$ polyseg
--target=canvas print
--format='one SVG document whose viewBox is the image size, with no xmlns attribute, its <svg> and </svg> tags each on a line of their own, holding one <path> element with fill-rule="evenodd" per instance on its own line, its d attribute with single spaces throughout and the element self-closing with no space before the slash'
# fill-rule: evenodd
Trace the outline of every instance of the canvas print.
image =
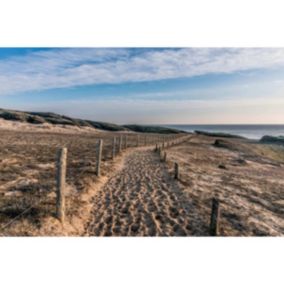
<svg viewBox="0 0 284 284">
<path fill-rule="evenodd" d="M 1 237 L 20 236 L 151 237 L 177 237 L 274 236 L 284 236 L 284 48 L 0 48 L 0 233 Z"/>
</svg>

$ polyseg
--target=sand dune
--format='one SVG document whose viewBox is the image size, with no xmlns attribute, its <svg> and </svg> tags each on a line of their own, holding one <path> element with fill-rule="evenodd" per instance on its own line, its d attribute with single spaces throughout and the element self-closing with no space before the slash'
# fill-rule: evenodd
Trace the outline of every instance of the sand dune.
<svg viewBox="0 0 284 284">
<path fill-rule="evenodd" d="M 67 134 L 78 133 L 95 133 L 103 131 L 98 129 L 97 129 L 89 127 L 79 126 L 81 127 L 76 126 L 66 125 L 53 125 L 49 123 L 37 124 L 32 124 L 24 122 L 7 120 L 3 119 L 0 118 L 0 132 L 1 130 L 10 131 L 23 131 L 53 133 L 63 133 Z"/>
<path fill-rule="evenodd" d="M 283 187 L 284 151 L 282 146 L 264 145 L 247 140 L 229 138 L 216 145 L 216 138 L 199 135 L 193 135 L 184 143 L 166 148 L 168 158 L 166 163 L 160 161 L 158 154 L 154 151 L 154 145 L 145 148 L 144 139 L 140 139 L 140 147 L 136 148 L 137 136 L 128 132 L 128 148 L 112 160 L 112 140 L 121 134 L 112 132 L 88 133 L 63 133 L 41 132 L 26 130 L 18 131 L 2 130 L 0 152 L 1 156 L 0 163 L 1 176 L 0 181 L 0 219 L 1 227 L 32 205 L 33 209 L 23 215 L 11 225 L 6 227 L 0 233 L 7 236 L 30 235 L 34 236 L 69 235 L 78 236 L 82 235 L 95 236 L 208 236 L 212 196 L 219 196 L 221 207 L 220 232 L 221 236 L 284 236 L 284 219 L 283 208 L 284 192 Z M 55 157 L 56 149 L 63 146 L 68 147 L 66 203 L 66 222 L 63 226 L 55 217 Z M 96 156 L 96 146 L 98 139 L 104 139 L 102 178 L 97 178 L 95 174 Z M 173 162 L 178 162 L 180 167 L 180 180 L 173 180 Z M 161 136 L 160 142 L 166 137 Z"/>
<path fill-rule="evenodd" d="M 168 149 L 168 171 L 173 172 L 173 162 L 178 162 L 180 166 L 180 186 L 184 190 L 187 202 L 191 208 L 187 215 L 191 222 L 193 235 L 206 235 L 210 217 L 212 196 L 218 196 L 221 208 L 220 229 L 221 236 L 275 236 L 284 235 L 284 209 L 282 203 L 284 199 L 284 182 L 283 178 L 284 162 L 284 148 L 275 146 L 263 145 L 246 141 L 227 139 L 228 146 L 232 143 L 234 147 L 219 148 L 215 146 L 215 138 L 200 136 L 195 136 L 190 141 Z"/>
</svg>

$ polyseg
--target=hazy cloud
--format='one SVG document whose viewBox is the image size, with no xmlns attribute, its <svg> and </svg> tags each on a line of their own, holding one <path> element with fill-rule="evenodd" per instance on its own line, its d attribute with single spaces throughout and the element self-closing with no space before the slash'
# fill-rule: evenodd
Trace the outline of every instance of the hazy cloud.
<svg viewBox="0 0 284 284">
<path fill-rule="evenodd" d="M 217 100 L 212 99 L 210 100 L 197 99 L 193 100 L 177 100 L 173 102 L 168 100 L 160 101 L 151 101 L 143 99 L 138 100 L 132 99 L 127 99 L 121 100 L 113 98 L 107 101 L 101 98 L 99 99 L 82 99 L 57 102 L 48 102 L 44 104 L 40 104 L 31 102 L 21 103 L 20 107 L 22 110 L 39 111 L 52 111 L 74 117 L 120 123 L 143 123 L 147 124 L 172 123 L 230 123 L 275 123 L 280 123 L 283 119 L 284 98 L 260 98 L 256 99 L 239 98 L 227 100 L 223 99 Z"/>
<path fill-rule="evenodd" d="M 0 94 L 4 95 L 22 92 L 30 91 L 79 86 L 93 84 L 152 81 L 164 79 L 188 77 L 199 75 L 218 73 L 229 73 L 247 70 L 258 69 L 276 68 L 284 65 L 284 49 L 276 48 L 246 48 L 242 49 L 238 48 L 222 49 L 195 48 L 179 49 L 110 49 L 53 49 L 46 51 L 36 51 L 23 56 L 16 56 L 0 60 Z"/>
</svg>

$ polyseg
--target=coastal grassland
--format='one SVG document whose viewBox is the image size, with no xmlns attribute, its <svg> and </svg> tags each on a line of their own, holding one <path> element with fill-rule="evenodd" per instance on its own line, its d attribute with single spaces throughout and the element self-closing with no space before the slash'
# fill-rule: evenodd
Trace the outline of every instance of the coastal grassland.
<svg viewBox="0 0 284 284">
<path fill-rule="evenodd" d="M 212 197 L 216 196 L 220 199 L 221 205 L 220 234 L 224 236 L 277 236 L 284 235 L 284 148 L 280 146 L 264 145 L 244 139 L 221 138 L 222 140 L 216 143 L 217 138 L 201 135 L 197 135 L 188 142 L 171 148 L 167 150 L 168 158 L 168 169 L 173 175 L 173 163 L 178 161 L 180 168 L 180 185 L 187 197 L 187 201 L 191 209 L 188 217 L 191 222 L 191 235 L 208 235 L 208 226 L 210 221 L 211 203 Z"/>
<path fill-rule="evenodd" d="M 143 160 L 155 161 L 156 153 L 148 149 L 148 156 L 140 157 L 144 150 L 139 154 L 134 151 L 124 161 L 124 155 L 118 156 L 114 163 L 112 159 L 112 139 L 121 135 L 128 135 L 128 145 L 136 146 L 138 136 L 132 132 L 110 132 L 106 131 L 80 132 L 70 129 L 66 132 L 56 132 L 39 130 L 29 131 L 21 131 L 18 127 L 16 131 L 0 130 L 0 235 L 9 236 L 29 236 L 82 235 L 91 213 L 97 201 L 95 197 L 100 194 L 104 184 L 108 182 L 108 178 L 124 165 L 124 168 L 130 167 L 128 180 L 121 171 L 122 177 L 117 179 L 118 183 L 124 183 L 132 197 L 138 186 L 135 182 L 135 178 L 149 181 L 150 176 L 157 174 L 159 167 L 163 176 L 169 172 L 173 177 L 173 163 L 178 162 L 180 169 L 180 179 L 174 188 L 180 190 L 185 208 L 186 235 L 207 236 L 211 209 L 212 196 L 217 196 L 221 203 L 220 232 L 222 236 L 277 236 L 284 235 L 284 190 L 283 172 L 284 168 L 284 151 L 282 146 L 262 144 L 242 138 L 214 137 L 203 135 L 192 135 L 187 142 L 167 148 L 167 164 L 157 167 L 152 163 L 153 170 L 144 167 L 136 171 L 134 165 L 140 166 Z M 68 147 L 67 165 L 66 220 L 64 227 L 55 217 L 55 172 L 56 150 L 62 147 Z M 102 178 L 96 178 L 96 146 L 99 139 L 104 139 L 103 161 L 101 170 Z M 115 185 L 114 191 L 123 196 L 125 187 L 121 190 Z M 134 166 L 125 165 L 131 157 L 136 158 L 132 161 Z M 150 193 L 156 190 L 158 186 L 149 186 Z M 141 133 L 140 145 L 144 145 L 144 138 Z M 111 200 L 107 198 L 100 201 L 107 204 Z M 138 200 L 129 200 L 131 207 Z M 167 204 L 161 203 L 161 208 L 167 209 Z M 146 134 L 149 142 L 153 134 Z M 163 187 L 163 179 L 156 182 Z M 165 192 L 161 190 L 158 195 L 163 197 Z M 143 169 L 148 173 L 144 177 Z M 114 207 L 120 204 L 110 204 Z M 173 180 L 168 182 L 171 186 Z M 127 181 L 132 180 L 133 185 Z"/>
<path fill-rule="evenodd" d="M 253 150 L 256 154 L 262 157 L 270 159 L 273 161 L 279 162 L 282 163 L 284 162 L 284 146 L 276 145 L 263 145 L 255 144 L 255 148 Z"/>
<path fill-rule="evenodd" d="M 75 218 L 78 225 L 81 210 L 96 189 L 96 185 L 100 183 L 96 176 L 96 146 L 99 139 L 104 139 L 101 174 L 106 177 L 112 172 L 115 166 L 112 160 L 112 149 L 113 137 L 117 137 L 123 134 L 128 136 L 128 145 L 136 145 L 136 135 L 132 133 L 109 132 L 105 131 L 90 133 L 61 133 L 43 132 L 11 131 L 1 130 L 0 141 L 0 229 L 0 234 L 9 236 L 30 235 L 54 235 L 63 233 L 61 226 L 54 216 L 56 195 L 55 194 L 55 170 L 56 152 L 58 148 L 68 147 L 67 162 L 67 185 L 66 214 L 68 218 L 67 223 Z M 33 207 L 7 226 L 13 219 L 30 207 Z M 74 225 L 74 231 L 71 227 L 71 234 L 79 234 Z M 49 229 L 44 231 L 47 223 Z"/>
</svg>

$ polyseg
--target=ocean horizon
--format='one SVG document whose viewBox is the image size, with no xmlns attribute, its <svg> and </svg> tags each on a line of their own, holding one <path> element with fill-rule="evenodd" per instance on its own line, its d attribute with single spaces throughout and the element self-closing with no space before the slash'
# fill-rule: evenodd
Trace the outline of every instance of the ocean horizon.
<svg viewBox="0 0 284 284">
<path fill-rule="evenodd" d="M 278 124 L 260 125 L 262 124 L 257 125 L 233 124 L 232 125 L 226 124 L 211 125 L 201 124 L 164 124 L 160 126 L 168 127 L 189 132 L 193 132 L 196 130 L 205 131 L 214 133 L 219 132 L 237 135 L 247 138 L 252 139 L 261 139 L 264 135 L 277 136 L 284 136 L 284 124 Z"/>
</svg>

